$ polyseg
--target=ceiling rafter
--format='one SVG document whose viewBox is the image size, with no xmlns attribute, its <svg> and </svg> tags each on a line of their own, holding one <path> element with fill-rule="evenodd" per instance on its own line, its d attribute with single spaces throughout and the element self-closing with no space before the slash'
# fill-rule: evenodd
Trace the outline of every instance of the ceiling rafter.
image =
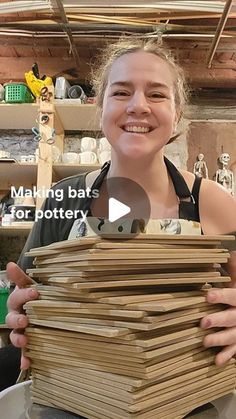
<svg viewBox="0 0 236 419">
<path fill-rule="evenodd" d="M 236 0 L 111 0 L 16 0 L 8 1 L 0 0 L 0 38 L 5 44 L 9 40 L 16 40 L 16 48 L 23 40 L 29 48 L 44 42 L 63 42 L 63 48 L 69 40 L 70 50 L 77 67 L 81 68 L 82 61 L 79 56 L 81 44 L 87 36 L 88 41 L 96 37 L 98 44 L 117 38 L 124 34 L 129 35 L 134 33 L 138 36 L 151 38 L 161 36 L 168 44 L 174 41 L 179 42 L 180 50 L 183 43 L 195 42 L 197 47 L 203 41 L 207 45 L 205 55 L 208 59 L 208 65 L 217 64 L 218 59 L 215 53 L 221 40 L 232 48 L 236 41 Z M 226 5 L 231 1 L 231 6 L 228 10 L 225 19 Z M 234 67 L 232 61 L 226 65 Z M 202 57 L 202 65 L 206 61 Z M 1 42 L 0 44 L 0 56 L 1 54 Z"/>
<path fill-rule="evenodd" d="M 76 45 L 75 44 L 73 37 L 73 36 L 66 14 L 62 1 L 63 0 L 56 0 L 57 9 L 58 9 L 60 17 L 61 17 L 62 23 L 63 28 L 66 33 L 67 34 L 70 45 L 71 50 L 76 64 L 78 71 L 80 67 L 80 60 Z"/>
<path fill-rule="evenodd" d="M 233 0 L 227 0 L 221 17 L 218 24 L 215 34 L 215 36 L 211 45 L 209 53 L 207 59 L 207 68 L 211 68 L 213 58 L 215 53 L 225 26 L 231 9 L 233 2 Z"/>
</svg>

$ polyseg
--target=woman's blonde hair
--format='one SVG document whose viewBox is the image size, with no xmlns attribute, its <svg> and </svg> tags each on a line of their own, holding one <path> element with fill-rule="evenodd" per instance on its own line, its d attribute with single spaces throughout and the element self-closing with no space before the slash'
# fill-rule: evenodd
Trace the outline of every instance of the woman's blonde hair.
<svg viewBox="0 0 236 419">
<path fill-rule="evenodd" d="M 144 39 L 140 39 L 132 37 L 126 37 L 120 39 L 118 42 L 108 45 L 102 52 L 92 73 L 92 81 L 97 101 L 97 106 L 102 108 L 104 96 L 108 81 L 110 71 L 113 64 L 118 58 L 124 55 L 141 51 L 151 53 L 164 60 L 169 66 L 173 76 L 173 83 L 175 100 L 175 104 L 180 116 L 182 115 L 184 106 L 186 104 L 188 95 L 188 90 L 184 74 L 182 69 L 175 61 L 169 50 L 161 45 L 157 40 Z M 171 142 L 179 136 L 179 134 L 172 136 L 169 142 Z"/>
</svg>

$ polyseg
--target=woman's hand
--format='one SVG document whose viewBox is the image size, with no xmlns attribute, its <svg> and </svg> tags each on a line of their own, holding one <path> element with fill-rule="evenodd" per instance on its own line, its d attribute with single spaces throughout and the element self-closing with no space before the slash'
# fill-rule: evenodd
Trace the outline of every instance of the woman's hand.
<svg viewBox="0 0 236 419">
<path fill-rule="evenodd" d="M 8 299 L 8 308 L 9 312 L 6 318 L 6 322 L 9 327 L 13 329 L 10 335 L 10 339 L 14 346 L 22 348 L 26 347 L 27 341 L 27 337 L 23 334 L 25 328 L 28 324 L 27 316 L 23 312 L 23 305 L 28 301 L 38 298 L 38 293 L 35 289 L 27 288 L 23 288 L 26 286 L 32 284 L 32 279 L 23 272 L 15 263 L 11 262 L 7 264 L 7 273 L 8 279 L 16 284 L 16 288 L 14 290 L 10 295 Z M 21 362 L 21 369 L 27 369 L 30 364 L 30 360 L 22 355 Z"/>
<path fill-rule="evenodd" d="M 213 327 L 221 327 L 227 329 L 214 333 L 208 335 L 204 337 L 203 343 L 205 347 L 216 347 L 214 346 L 224 347 L 216 356 L 215 361 L 216 365 L 223 365 L 233 357 L 236 353 L 236 288 L 226 288 L 220 289 L 214 288 L 216 289 L 208 291 L 207 298 L 208 303 L 220 304 L 219 303 L 225 304 L 231 306 L 231 307 L 222 311 L 205 316 L 201 321 L 201 327 L 205 329 L 209 329 Z"/>
</svg>

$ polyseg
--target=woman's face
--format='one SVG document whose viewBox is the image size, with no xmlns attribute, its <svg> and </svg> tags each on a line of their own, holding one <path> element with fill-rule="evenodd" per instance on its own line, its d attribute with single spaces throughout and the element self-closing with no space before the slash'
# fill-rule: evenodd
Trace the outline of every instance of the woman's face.
<svg viewBox="0 0 236 419">
<path fill-rule="evenodd" d="M 113 64 L 110 72 L 107 87 L 104 96 L 102 112 L 102 128 L 113 149 L 118 155 L 136 158 L 147 156 L 151 156 L 161 150 L 163 146 L 167 143 L 174 131 L 177 120 L 177 113 L 174 98 L 173 76 L 168 64 L 162 59 L 151 53 L 141 51 L 124 55 L 116 60 Z"/>
</svg>

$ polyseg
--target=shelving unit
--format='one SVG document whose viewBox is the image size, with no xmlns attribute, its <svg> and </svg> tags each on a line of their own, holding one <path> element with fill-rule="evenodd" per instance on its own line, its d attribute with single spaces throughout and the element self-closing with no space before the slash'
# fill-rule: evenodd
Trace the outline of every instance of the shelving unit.
<svg viewBox="0 0 236 419">
<path fill-rule="evenodd" d="M 97 164 L 95 165 L 84 165 L 63 164 L 59 164 L 59 163 L 53 165 L 53 182 L 58 181 L 64 178 L 78 174 L 87 172 L 99 169 L 101 166 Z"/>
<path fill-rule="evenodd" d="M 29 163 L 20 163 L 14 162 L 10 163 L 6 162 L 0 162 L 0 180 L 1 190 L 8 190 L 13 185 L 16 187 L 23 185 L 26 187 L 32 187 L 32 185 L 36 184 L 37 178 L 37 164 Z"/>
<path fill-rule="evenodd" d="M 34 223 L 33 222 L 29 222 L 25 223 L 23 222 L 21 223 L 14 223 L 8 226 L 0 226 L 0 236 L 5 236 L 3 235 L 12 236 L 28 235 L 32 228 Z"/>
<path fill-rule="evenodd" d="M 100 130 L 99 121 L 99 112 L 97 107 L 92 104 L 85 104 L 71 103 L 71 99 L 68 104 L 66 100 L 58 100 L 54 103 L 56 111 L 64 130 Z M 30 129 L 37 124 L 36 120 L 38 116 L 39 108 L 39 103 L 27 104 L 6 104 L 0 102 L 0 129 Z"/>
<path fill-rule="evenodd" d="M 38 112 L 38 103 L 27 104 L 29 103 L 17 104 L 7 104 L 0 101 L 0 129 L 30 129 L 36 125 L 36 120 Z"/>
<path fill-rule="evenodd" d="M 50 177 L 54 183 L 66 177 L 99 169 L 101 165 L 56 164 L 52 164 L 51 147 L 45 144 L 49 154 L 43 163 L 41 161 L 39 171 L 39 164 L 25 163 L 18 163 L 0 162 L 0 196 L 4 196 L 4 191 L 8 191 L 13 184 L 16 188 L 22 186 L 31 189 L 33 185 L 37 185 L 38 190 L 45 182 L 46 188 L 50 186 Z M 93 131 L 100 131 L 100 117 L 99 112 L 96 106 L 92 104 L 81 104 L 64 99 L 66 100 L 54 100 L 55 113 L 54 126 L 56 130 L 56 145 L 63 151 L 64 130 Z M 37 121 L 39 117 L 40 105 L 39 103 L 12 104 L 0 103 L 0 129 L 30 129 L 34 126 L 38 126 Z M 5 227 L 0 227 L 0 235 L 21 235 L 29 233 L 32 227 L 31 223 L 23 224 L 13 225 Z M 38 202 L 38 209 L 42 203 Z"/>
<path fill-rule="evenodd" d="M 92 104 L 82 104 L 74 103 L 76 104 L 71 103 L 67 103 L 65 98 L 65 100 L 59 100 L 55 101 L 55 108 L 64 130 L 84 130 L 93 131 L 100 130 L 100 117 L 98 108 Z"/>
</svg>

